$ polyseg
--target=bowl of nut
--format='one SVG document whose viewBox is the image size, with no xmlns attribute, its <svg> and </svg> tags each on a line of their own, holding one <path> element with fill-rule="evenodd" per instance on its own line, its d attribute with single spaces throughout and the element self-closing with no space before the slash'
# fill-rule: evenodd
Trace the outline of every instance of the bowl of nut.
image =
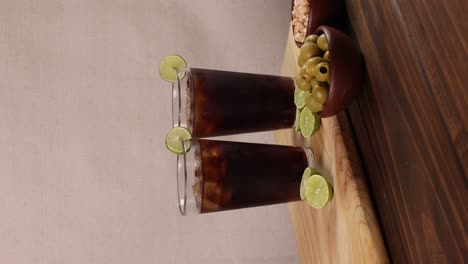
<svg viewBox="0 0 468 264">
<path fill-rule="evenodd" d="M 314 33 L 306 37 L 303 44 L 300 49 L 298 60 L 298 65 L 300 68 L 299 75 L 296 80 L 296 84 L 298 89 L 303 91 L 304 102 L 306 107 L 312 112 L 323 118 L 333 116 L 346 108 L 358 94 L 362 85 L 364 74 L 364 63 L 360 51 L 351 38 L 342 32 L 330 26 L 320 26 Z"/>
<path fill-rule="evenodd" d="M 291 23 L 293 35 L 297 46 L 300 47 L 304 43 L 305 37 L 311 34 L 321 25 L 333 25 L 339 21 L 341 16 L 345 13 L 345 5 L 343 0 L 292 0 L 292 10 Z"/>
</svg>

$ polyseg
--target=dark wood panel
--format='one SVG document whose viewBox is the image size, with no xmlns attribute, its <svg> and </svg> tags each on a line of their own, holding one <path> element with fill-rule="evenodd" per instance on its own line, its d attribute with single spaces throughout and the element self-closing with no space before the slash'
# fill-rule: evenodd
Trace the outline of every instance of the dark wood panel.
<svg viewBox="0 0 468 264">
<path fill-rule="evenodd" d="M 463 85 L 465 80 L 457 78 L 452 79 L 454 85 L 443 91 L 445 87 L 430 81 L 434 79 L 445 78 L 444 71 L 438 72 L 426 69 L 434 59 L 423 61 L 420 56 L 429 56 L 433 45 L 419 46 L 414 39 L 416 35 L 409 31 L 405 21 L 407 13 L 401 11 L 397 1 L 374 1 L 368 0 L 354 1 L 348 0 L 347 6 L 355 37 L 364 54 L 368 73 L 368 81 L 357 102 L 349 110 L 350 115 L 364 162 L 390 258 L 396 263 L 462 263 L 466 257 L 467 248 L 464 224 L 468 219 L 464 201 L 467 196 L 467 184 L 463 160 L 466 149 L 466 125 L 463 104 L 467 103 L 463 97 L 465 93 Z M 455 64 L 452 70 L 459 72 L 463 69 L 463 64 Z M 455 112 L 455 119 L 445 117 Z M 415 52 L 415 48 L 429 50 Z M 433 73 L 431 79 L 426 75 Z"/>
<path fill-rule="evenodd" d="M 453 143 L 453 147 L 456 151 L 461 165 L 464 169 L 465 175 L 468 170 L 468 159 L 466 155 L 468 150 L 468 109 L 468 78 L 464 75 L 468 74 L 468 21 L 462 18 L 468 13 L 468 1 L 454 0 L 449 1 L 431 0 L 417 0 L 413 1 L 401 0 L 396 0 L 402 23 L 407 26 L 405 33 L 411 41 L 413 51 L 418 58 L 427 79 L 427 83 L 440 110 L 444 124 L 447 128 L 447 132 Z"/>
</svg>

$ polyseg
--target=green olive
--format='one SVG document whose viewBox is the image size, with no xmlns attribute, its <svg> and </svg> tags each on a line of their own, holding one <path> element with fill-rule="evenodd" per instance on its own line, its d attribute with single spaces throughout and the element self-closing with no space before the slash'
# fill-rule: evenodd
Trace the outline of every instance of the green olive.
<svg viewBox="0 0 468 264">
<path fill-rule="evenodd" d="M 303 78 L 309 82 L 314 78 L 312 74 L 307 73 L 306 69 L 306 65 L 303 65 L 300 70 L 299 75 L 299 76 Z"/>
<path fill-rule="evenodd" d="M 323 58 L 325 61 L 329 61 L 329 51 L 326 51 L 323 57 Z"/>
<path fill-rule="evenodd" d="M 312 35 L 307 36 L 304 41 L 304 43 L 307 42 L 317 43 L 317 40 L 319 36 L 315 34 L 310 34 Z"/>
<path fill-rule="evenodd" d="M 301 67 L 305 64 L 306 60 L 302 58 L 303 57 L 299 55 L 297 61 L 299 67 Z"/>
<path fill-rule="evenodd" d="M 315 113 L 319 112 L 323 110 L 323 104 L 320 103 L 315 100 L 311 93 L 309 93 L 306 97 L 306 107 L 310 110 Z"/>
<path fill-rule="evenodd" d="M 326 38 L 325 34 L 323 34 L 319 36 L 317 40 L 317 44 L 319 48 L 323 51 L 328 51 L 328 42 Z"/>
<path fill-rule="evenodd" d="M 315 80 L 315 76 L 311 81 L 311 87 L 315 87 L 318 83 L 319 85 L 319 82 L 316 78 Z"/>
<path fill-rule="evenodd" d="M 320 82 L 329 82 L 330 80 L 330 75 L 329 64 L 326 62 L 322 62 L 318 64 L 317 65 L 314 70 L 314 77 Z"/>
<path fill-rule="evenodd" d="M 315 100 L 316 101 L 323 104 L 326 103 L 326 102 L 328 98 L 328 89 L 325 84 L 320 83 L 316 85 L 315 85 L 312 90 L 312 96 Z"/>
<path fill-rule="evenodd" d="M 300 56 L 304 59 L 306 60 L 312 57 L 319 56 L 321 56 L 322 52 L 320 48 L 314 43 L 310 42 L 307 42 L 303 44 L 300 49 Z"/>
<path fill-rule="evenodd" d="M 312 87 L 310 82 L 305 79 L 301 77 L 300 77 L 296 79 L 296 83 L 298 88 L 301 90 L 305 91 L 309 91 Z"/>
<path fill-rule="evenodd" d="M 319 57 L 313 57 L 309 59 L 308 59 L 305 64 L 307 74 L 314 76 L 315 70 L 314 72 L 316 65 L 322 62 L 323 62 L 323 58 Z"/>
</svg>

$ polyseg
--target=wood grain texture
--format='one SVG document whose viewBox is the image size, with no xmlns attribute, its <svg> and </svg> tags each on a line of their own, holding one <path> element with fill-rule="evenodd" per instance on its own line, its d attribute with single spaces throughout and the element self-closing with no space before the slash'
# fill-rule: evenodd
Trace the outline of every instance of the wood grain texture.
<svg viewBox="0 0 468 264">
<path fill-rule="evenodd" d="M 395 263 L 465 263 L 468 259 L 468 246 L 465 225 L 468 221 L 466 204 L 468 160 L 466 156 L 468 143 L 467 136 L 467 79 L 464 75 L 468 72 L 467 25 L 464 16 L 468 9 L 468 1 L 443 1 L 427 0 L 405 1 L 401 0 L 383 1 L 360 0 L 356 1 L 347 0 L 347 7 L 355 38 L 363 52 L 367 67 L 368 79 L 362 94 L 349 110 L 351 121 L 364 162 L 370 187 L 391 261 Z"/>
<path fill-rule="evenodd" d="M 275 132 L 275 139 L 278 143 L 308 146 L 313 149 L 317 167 L 334 186 L 334 196 L 330 203 L 324 208 L 319 210 L 312 208 L 304 201 L 289 204 L 300 256 L 303 263 L 388 263 L 388 258 L 377 220 L 373 211 L 373 206 L 367 191 L 367 187 L 357 151 L 354 145 L 352 132 L 344 113 L 335 117 L 322 119 L 322 126 L 318 133 L 311 138 L 305 140 L 301 134 L 292 130 L 284 130 Z M 292 76 L 297 75 L 298 71 L 296 60 L 299 51 L 290 36 L 286 49 L 282 74 Z"/>
</svg>

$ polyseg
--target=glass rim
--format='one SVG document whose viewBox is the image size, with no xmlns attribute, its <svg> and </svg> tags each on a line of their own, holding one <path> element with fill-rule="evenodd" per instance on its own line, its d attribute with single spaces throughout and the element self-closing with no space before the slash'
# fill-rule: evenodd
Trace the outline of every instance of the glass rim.
<svg viewBox="0 0 468 264">
<path fill-rule="evenodd" d="M 186 159 L 186 155 L 185 153 L 182 155 L 177 155 L 177 188 L 178 202 L 179 210 L 182 215 L 185 215 L 186 211 L 187 199 L 187 176 Z M 184 175 L 183 176 L 183 200 L 181 197 L 181 175 L 178 174 L 180 173 L 179 168 L 180 160 L 183 156 L 183 165 L 182 163 Z"/>
<path fill-rule="evenodd" d="M 191 143 L 192 139 L 188 139 L 190 140 L 180 140 L 182 144 L 183 153 L 181 155 L 177 155 L 177 187 L 178 201 L 180 213 L 184 216 L 186 212 L 187 198 L 187 151 L 185 142 L 187 142 L 187 141 Z M 181 161 L 180 160 L 182 157 L 183 175 L 183 199 L 181 199 L 181 180 L 181 175 L 179 175 L 179 165 Z"/>
<path fill-rule="evenodd" d="M 171 99 L 172 107 L 172 123 L 173 127 L 180 126 L 181 126 L 182 120 L 182 104 L 183 106 L 181 91 L 182 93 L 181 83 L 184 78 L 189 74 L 190 74 L 190 68 L 186 67 L 179 67 L 181 68 L 176 68 L 177 74 L 177 81 L 172 83 L 171 82 L 172 88 L 172 101 Z"/>
<path fill-rule="evenodd" d="M 188 170 L 188 161 L 187 154 L 191 151 L 196 152 L 198 141 L 197 139 L 192 138 L 187 140 L 180 140 L 182 143 L 183 154 L 177 155 L 177 160 L 176 164 L 177 168 L 177 190 L 178 202 L 179 210 L 182 216 L 186 216 L 187 212 L 188 190 L 187 186 L 189 181 L 188 177 L 190 176 Z M 190 142 L 191 146 L 189 149 L 186 149 L 186 142 Z M 201 160 L 199 163 L 201 167 L 202 165 Z"/>
</svg>

